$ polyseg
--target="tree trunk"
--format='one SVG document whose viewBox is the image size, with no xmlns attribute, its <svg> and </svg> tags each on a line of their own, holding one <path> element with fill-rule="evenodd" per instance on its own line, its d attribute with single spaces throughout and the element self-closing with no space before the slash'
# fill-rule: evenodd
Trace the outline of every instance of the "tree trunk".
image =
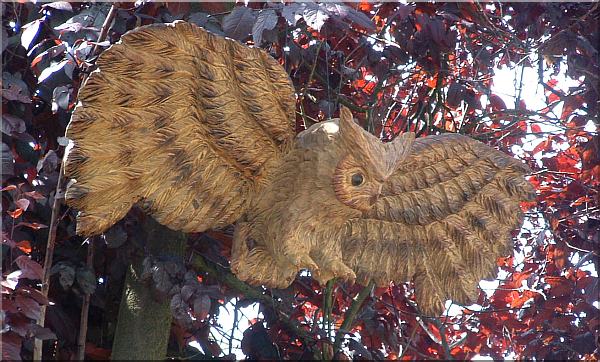
<svg viewBox="0 0 600 362">
<path fill-rule="evenodd" d="M 114 339 L 112 353 L 112 360 L 165 360 L 171 325 L 170 301 L 157 302 L 153 296 L 150 288 L 140 280 L 143 269 L 142 264 L 144 258 L 140 257 L 132 260 L 127 272 Z M 151 217 L 147 217 L 143 227 L 145 233 L 147 250 L 153 255 L 168 255 L 183 258 L 186 242 L 186 235 L 172 230 L 159 224 Z"/>
</svg>

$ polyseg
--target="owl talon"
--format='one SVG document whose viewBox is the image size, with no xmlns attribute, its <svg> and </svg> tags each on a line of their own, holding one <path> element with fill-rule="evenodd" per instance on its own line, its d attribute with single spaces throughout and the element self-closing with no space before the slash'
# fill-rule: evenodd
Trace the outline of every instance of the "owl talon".
<svg viewBox="0 0 600 362">
<path fill-rule="evenodd" d="M 356 279 L 356 275 L 353 270 L 346 266 L 343 262 L 337 260 L 332 262 L 332 269 L 335 275 L 340 278 L 344 280 L 353 284 Z"/>
<path fill-rule="evenodd" d="M 319 267 L 313 259 L 309 255 L 305 254 L 287 254 L 286 256 L 294 266 L 300 269 L 306 269 L 312 272 L 319 272 Z"/>
</svg>

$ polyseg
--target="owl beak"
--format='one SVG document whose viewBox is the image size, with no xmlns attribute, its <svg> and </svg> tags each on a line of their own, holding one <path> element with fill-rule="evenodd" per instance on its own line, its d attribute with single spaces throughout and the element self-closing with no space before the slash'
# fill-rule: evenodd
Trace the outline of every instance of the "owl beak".
<svg viewBox="0 0 600 362">
<path fill-rule="evenodd" d="M 378 201 L 379 195 L 374 195 L 369 198 L 369 207 L 373 207 L 376 203 Z"/>
<path fill-rule="evenodd" d="M 381 194 L 383 186 L 383 184 L 379 184 L 379 186 L 376 194 L 375 194 L 369 198 L 369 206 L 372 207 L 376 204 Z"/>
</svg>

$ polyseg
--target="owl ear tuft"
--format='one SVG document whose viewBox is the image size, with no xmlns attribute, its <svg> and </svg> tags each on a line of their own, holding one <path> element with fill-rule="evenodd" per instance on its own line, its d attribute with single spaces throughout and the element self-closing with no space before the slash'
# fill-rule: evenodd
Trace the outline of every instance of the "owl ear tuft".
<svg viewBox="0 0 600 362">
<path fill-rule="evenodd" d="M 346 106 L 341 106 L 340 111 L 340 118 L 339 122 L 340 128 L 340 135 L 346 140 L 358 147 L 362 148 L 370 143 L 374 141 L 379 141 L 379 139 L 364 129 L 358 124 L 354 120 L 353 116 L 350 110 Z"/>
<path fill-rule="evenodd" d="M 410 152 L 414 138 L 414 134 L 405 134 L 399 137 L 400 139 L 386 144 L 382 143 L 380 139 L 367 131 L 354 122 L 353 116 L 350 110 L 342 105 L 340 112 L 340 136 L 349 151 L 351 149 L 353 156 L 361 160 L 365 165 L 369 165 L 374 172 L 382 179 L 389 177 L 398 167 L 400 162 L 405 159 Z"/>
<path fill-rule="evenodd" d="M 340 127 L 340 131 L 346 136 L 351 136 L 358 134 L 362 134 L 364 131 L 359 125 L 354 122 L 353 116 L 350 110 L 346 106 L 341 106 L 340 111 L 340 121 L 339 119 Z"/>
<path fill-rule="evenodd" d="M 353 150 L 355 157 L 363 158 L 363 161 L 373 165 L 380 170 L 381 167 L 379 159 L 384 153 L 383 145 L 379 139 L 364 129 L 358 124 L 354 122 L 353 116 L 350 110 L 346 107 L 342 106 L 340 110 L 340 117 L 339 124 L 340 128 L 339 133 L 341 138 L 348 150 Z M 379 172 L 385 172 L 382 168 Z"/>
</svg>

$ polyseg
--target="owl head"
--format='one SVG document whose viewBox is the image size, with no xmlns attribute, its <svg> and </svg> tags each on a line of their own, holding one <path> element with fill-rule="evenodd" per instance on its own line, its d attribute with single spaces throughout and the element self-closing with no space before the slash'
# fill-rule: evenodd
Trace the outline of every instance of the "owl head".
<svg viewBox="0 0 600 362">
<path fill-rule="evenodd" d="M 349 207 L 362 211 L 367 211 L 373 206 L 379 197 L 384 183 L 398 168 L 401 163 L 410 153 L 415 137 L 414 133 L 405 133 L 398 136 L 392 142 L 382 143 L 380 139 L 365 130 L 354 122 L 352 114 L 348 108 L 342 107 L 340 112 L 339 129 L 338 137 L 341 143 L 341 157 L 335 169 L 332 180 L 335 193 L 338 200 Z"/>
</svg>

